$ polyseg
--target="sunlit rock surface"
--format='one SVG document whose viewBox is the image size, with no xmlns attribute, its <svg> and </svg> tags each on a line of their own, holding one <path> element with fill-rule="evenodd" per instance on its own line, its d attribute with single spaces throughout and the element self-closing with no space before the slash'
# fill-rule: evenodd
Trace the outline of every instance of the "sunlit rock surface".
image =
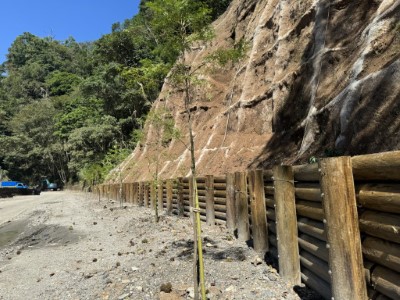
<svg viewBox="0 0 400 300">
<path fill-rule="evenodd" d="M 196 48 L 188 57 L 194 68 L 203 62 L 205 56 L 220 48 L 230 47 L 244 38 L 248 43 L 248 51 L 240 63 L 222 68 L 208 67 L 201 70 L 203 82 L 196 90 L 196 101 L 193 105 L 196 158 L 198 174 L 220 174 L 283 163 L 298 163 L 306 161 L 312 156 L 346 154 L 350 155 L 400 149 L 400 1 L 386 0 L 345 0 L 341 1 L 315 0 L 282 1 L 274 0 L 234 0 L 226 13 L 214 23 L 216 37 L 209 46 Z M 158 170 L 163 179 L 189 175 L 190 154 L 187 148 L 187 117 L 183 105 L 183 93 L 173 91 L 167 80 L 159 99 L 152 108 L 168 108 L 182 134 L 181 140 L 174 140 L 160 148 L 153 126 L 146 126 L 146 139 L 120 167 L 124 181 L 150 180 Z"/>
</svg>

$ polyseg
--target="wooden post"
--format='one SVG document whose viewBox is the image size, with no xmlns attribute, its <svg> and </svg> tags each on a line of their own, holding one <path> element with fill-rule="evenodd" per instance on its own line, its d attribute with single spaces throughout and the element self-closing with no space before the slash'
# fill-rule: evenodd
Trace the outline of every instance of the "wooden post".
<svg viewBox="0 0 400 300">
<path fill-rule="evenodd" d="M 138 202 L 139 206 L 142 206 L 144 201 L 143 202 L 144 194 L 144 187 L 143 182 L 139 182 L 138 185 Z"/>
<path fill-rule="evenodd" d="M 166 206 L 167 210 L 167 214 L 170 215 L 172 213 L 173 207 L 173 181 L 174 180 L 170 179 L 166 181 L 166 194 L 167 198 L 166 200 L 167 204 Z"/>
<path fill-rule="evenodd" d="M 235 229 L 236 222 L 235 203 L 235 197 L 234 178 L 234 174 L 226 174 L 226 225 L 229 230 L 234 231 Z"/>
<path fill-rule="evenodd" d="M 207 225 L 215 225 L 215 218 L 214 197 L 214 178 L 212 175 L 208 175 L 205 177 L 206 193 L 206 219 Z"/>
<path fill-rule="evenodd" d="M 250 202 L 251 207 L 252 227 L 252 234 L 253 238 L 254 250 L 264 255 L 267 250 L 268 252 L 268 236 L 267 225 L 266 208 L 264 191 L 263 174 L 262 170 L 255 170 L 249 172 L 248 177 L 249 182 Z"/>
<path fill-rule="evenodd" d="M 138 205 L 138 194 L 139 192 L 138 187 L 138 183 L 136 182 L 134 183 L 133 184 L 133 203 L 134 205 Z"/>
<path fill-rule="evenodd" d="M 248 202 L 247 179 L 247 174 L 243 172 L 235 172 L 235 191 L 236 193 L 235 198 L 237 217 L 237 224 L 238 236 L 239 240 L 243 241 L 247 241 L 251 238 L 250 233 L 249 219 L 248 210 Z"/>
<path fill-rule="evenodd" d="M 293 171 L 290 166 L 277 166 L 273 168 L 274 178 L 274 196 L 276 208 L 275 210 L 276 218 L 277 240 L 277 245 L 279 257 L 279 272 L 281 276 L 293 285 L 297 285 L 301 284 L 300 258 L 299 255 L 298 236 L 297 221 L 295 199 L 295 191 Z"/>
<path fill-rule="evenodd" d="M 331 270 L 332 284 L 332 293 L 334 299 L 344 299 L 363 300 L 367 299 L 367 291 L 364 275 L 360 235 L 357 210 L 351 159 L 350 157 L 340 157 L 324 159 L 319 162 L 321 180 L 321 190 L 323 194 L 323 204 L 325 212 L 327 240 L 329 247 L 329 265 Z"/>
<path fill-rule="evenodd" d="M 178 177 L 177 188 L 177 189 L 178 213 L 179 216 L 183 216 L 184 214 L 184 208 L 183 191 L 183 179 L 181 176 L 179 179 Z"/>
<path fill-rule="evenodd" d="M 149 201 L 150 203 L 149 198 L 150 195 L 149 191 L 150 187 L 148 182 L 143 182 L 143 187 L 144 187 L 143 189 L 144 195 L 143 199 L 144 197 L 144 205 L 145 207 L 149 207 Z"/>
<path fill-rule="evenodd" d="M 155 207 L 157 199 L 156 186 L 154 182 L 152 181 L 151 181 L 147 183 L 149 187 L 150 191 L 150 207 L 153 209 L 155 209 Z"/>
<path fill-rule="evenodd" d="M 158 204 L 158 209 L 159 215 L 162 211 L 163 213 L 163 181 L 161 180 L 159 180 L 157 189 L 158 193 L 158 198 L 157 196 Z"/>
</svg>

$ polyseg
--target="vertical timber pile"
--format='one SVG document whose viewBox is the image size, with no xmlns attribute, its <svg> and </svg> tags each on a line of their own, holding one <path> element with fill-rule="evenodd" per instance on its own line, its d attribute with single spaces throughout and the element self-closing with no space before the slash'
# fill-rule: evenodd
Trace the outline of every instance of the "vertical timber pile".
<svg viewBox="0 0 400 300">
<path fill-rule="evenodd" d="M 327 240 L 329 247 L 329 264 L 332 280 L 332 290 L 333 298 L 338 300 L 343 299 L 362 300 L 367 299 L 366 284 L 364 274 L 362 255 L 360 234 L 358 220 L 354 182 L 350 157 L 340 157 L 324 159 L 319 162 L 321 187 L 326 221 L 325 227 L 327 234 Z"/>
<path fill-rule="evenodd" d="M 279 257 L 279 272 L 281 276 L 292 284 L 297 285 L 301 284 L 300 258 L 299 254 L 298 237 L 297 220 L 295 200 L 295 194 L 294 177 L 292 167 L 288 166 L 277 166 L 273 169 L 274 189 L 274 194 L 276 209 L 275 208 L 276 218 L 277 242 Z"/>
<path fill-rule="evenodd" d="M 160 213 L 162 213 L 163 209 L 163 188 L 164 182 L 161 180 L 159 180 L 157 188 L 158 195 L 157 200 L 158 200 L 157 211 Z"/>
<path fill-rule="evenodd" d="M 226 174 L 226 223 L 227 229 L 233 232 L 235 228 L 236 223 L 235 202 L 235 198 L 234 177 L 235 179 L 234 174 Z"/>
<path fill-rule="evenodd" d="M 166 204 L 167 213 L 169 216 L 172 212 L 173 208 L 173 181 L 174 180 L 170 179 L 166 181 L 167 198 L 166 200 L 167 206 Z"/>
<path fill-rule="evenodd" d="M 184 216 L 184 206 L 183 189 L 183 178 L 181 177 L 178 178 L 177 188 L 177 192 L 178 192 L 177 196 L 178 206 L 178 215 L 180 216 Z"/>
<path fill-rule="evenodd" d="M 252 232 L 254 248 L 255 251 L 263 255 L 267 252 L 269 247 L 268 242 L 267 220 L 266 213 L 266 208 L 264 191 L 263 174 L 262 170 L 255 170 L 248 173 L 249 186 L 250 198 L 251 212 L 252 224 Z"/>
<path fill-rule="evenodd" d="M 207 225 L 215 225 L 215 217 L 214 196 L 214 177 L 211 175 L 209 175 L 205 177 L 206 191 L 206 221 Z"/>
<path fill-rule="evenodd" d="M 153 209 L 157 208 L 156 207 L 157 196 L 156 183 L 152 181 L 147 183 L 150 189 L 150 207 Z"/>
<path fill-rule="evenodd" d="M 235 172 L 235 201 L 237 217 L 236 218 L 237 222 L 238 238 L 242 241 L 247 241 L 251 239 L 250 232 L 249 217 L 248 210 L 249 212 L 248 203 L 247 180 L 246 172 Z"/>
</svg>

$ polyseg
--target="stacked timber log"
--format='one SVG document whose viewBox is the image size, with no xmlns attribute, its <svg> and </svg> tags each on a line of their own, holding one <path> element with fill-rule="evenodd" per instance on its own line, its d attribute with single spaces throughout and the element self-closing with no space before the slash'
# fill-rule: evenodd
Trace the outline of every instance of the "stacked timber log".
<svg viewBox="0 0 400 300">
<path fill-rule="evenodd" d="M 384 296 L 388 299 L 400 299 L 400 153 L 398 152 L 376 154 L 367 156 L 357 156 L 352 158 L 353 164 L 353 171 L 356 182 L 357 201 L 359 208 L 359 217 L 360 230 L 363 238 L 362 245 L 362 249 L 366 271 L 367 284 L 370 298 L 377 299 Z"/>
<path fill-rule="evenodd" d="M 280 275 L 296 286 L 302 282 L 319 292 L 324 299 L 400 299 L 400 151 L 379 154 L 323 159 L 319 163 L 297 166 L 278 166 L 270 170 L 253 170 L 220 176 L 209 175 L 197 178 L 196 182 L 199 198 L 201 220 L 210 225 L 223 224 L 242 241 L 252 241 L 255 250 L 263 254 L 267 251 L 278 260 Z M 195 187 L 191 178 L 178 178 L 161 181 L 156 185 L 152 182 L 142 182 L 100 185 L 96 190 L 101 198 L 126 201 L 139 206 L 153 207 L 157 203 L 160 210 L 180 216 L 190 216 L 190 211 L 193 206 L 192 192 Z"/>
<path fill-rule="evenodd" d="M 329 254 L 324 223 L 324 214 L 321 195 L 320 178 L 317 164 L 297 166 L 293 168 L 294 174 L 295 197 L 297 221 L 298 233 L 298 239 L 302 281 L 311 288 L 317 291 L 326 299 L 331 299 L 332 295 L 331 286 L 331 277 L 329 273 Z"/>
</svg>

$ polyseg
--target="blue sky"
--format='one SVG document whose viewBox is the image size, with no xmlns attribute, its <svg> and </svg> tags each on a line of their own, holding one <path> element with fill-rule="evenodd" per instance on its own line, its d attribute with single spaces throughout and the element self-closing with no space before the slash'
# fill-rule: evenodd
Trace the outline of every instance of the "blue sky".
<svg viewBox="0 0 400 300">
<path fill-rule="evenodd" d="M 137 14 L 139 4 L 141 0 L 29 0 L 1 0 L 0 5 L 1 16 L 0 37 L 0 63 L 4 62 L 8 50 L 15 38 L 24 32 L 29 32 L 40 37 L 51 36 L 58 40 L 64 40 L 72 35 L 78 42 L 91 41 L 98 39 L 102 35 L 111 32 L 111 25 L 116 22 L 121 22 Z"/>
</svg>

